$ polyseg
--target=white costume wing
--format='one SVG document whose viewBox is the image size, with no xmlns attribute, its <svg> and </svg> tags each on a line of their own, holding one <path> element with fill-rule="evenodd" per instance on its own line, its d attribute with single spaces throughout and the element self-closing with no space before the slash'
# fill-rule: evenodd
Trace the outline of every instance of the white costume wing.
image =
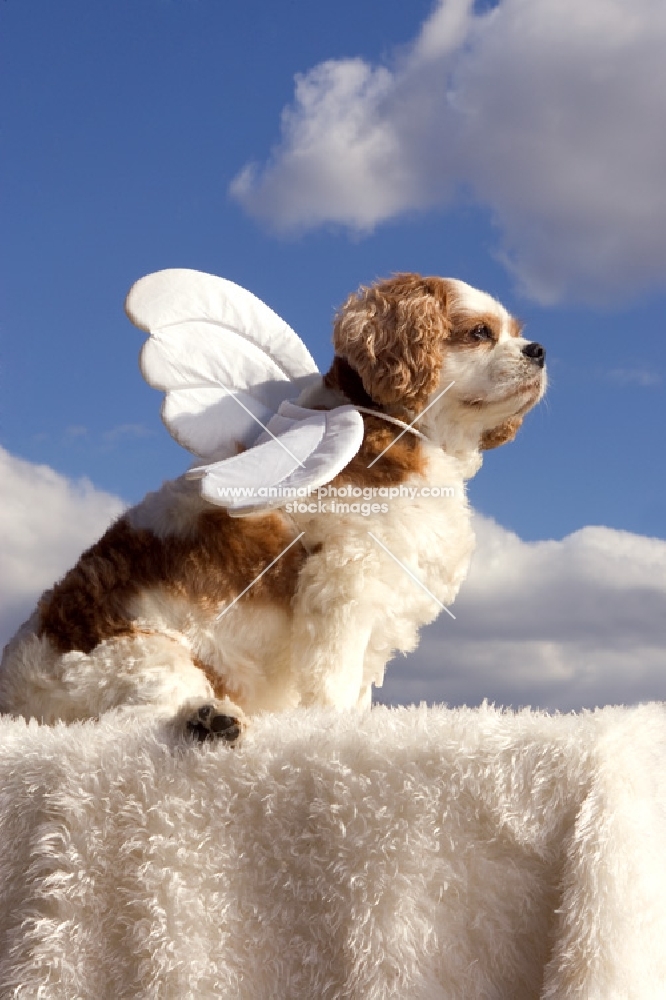
<svg viewBox="0 0 666 1000">
<path fill-rule="evenodd" d="M 363 419 L 353 406 L 342 406 L 329 411 L 305 409 L 290 401 L 321 378 L 310 353 L 295 332 L 257 297 L 228 280 L 191 270 L 173 269 L 150 274 L 134 284 L 126 300 L 126 311 L 133 323 L 151 334 L 141 353 L 141 369 L 149 385 L 166 392 L 161 416 L 174 439 L 205 462 L 187 475 L 202 479 L 202 493 L 210 502 L 227 507 L 232 514 L 247 514 L 280 506 L 334 479 L 357 452 L 363 440 Z"/>
<path fill-rule="evenodd" d="M 125 309 L 134 324 L 151 334 L 140 356 L 141 369 L 148 384 L 166 392 L 161 417 L 175 440 L 197 456 L 208 462 L 238 453 L 238 446 L 250 447 L 284 400 L 294 397 L 319 374 L 313 359 L 299 337 L 282 319 L 252 293 L 225 279 L 191 270 L 169 269 L 149 275 L 137 281 L 128 294 Z"/>
<path fill-rule="evenodd" d="M 228 507 L 230 514 L 243 515 L 282 506 L 298 498 L 307 499 L 309 492 L 329 482 L 345 467 L 361 446 L 364 430 L 362 418 L 354 406 L 341 406 L 330 411 L 310 410 L 285 401 L 267 427 L 267 431 L 252 448 L 232 458 L 190 470 L 188 477 L 202 478 L 202 495 L 212 503 Z"/>
</svg>

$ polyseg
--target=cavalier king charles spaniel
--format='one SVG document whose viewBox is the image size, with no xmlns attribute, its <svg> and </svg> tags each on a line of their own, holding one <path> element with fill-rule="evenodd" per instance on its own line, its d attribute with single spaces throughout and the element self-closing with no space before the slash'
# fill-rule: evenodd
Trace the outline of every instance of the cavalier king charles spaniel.
<svg viewBox="0 0 666 1000">
<path fill-rule="evenodd" d="M 467 572 L 474 541 L 464 483 L 481 467 L 481 453 L 513 439 L 527 411 L 542 397 L 546 387 L 545 348 L 523 337 L 520 324 L 495 299 L 459 280 L 402 273 L 352 294 L 335 316 L 334 358 L 328 373 L 298 401 L 304 407 L 327 409 L 350 403 L 362 412 L 365 429 L 362 447 L 341 473 L 315 495 L 255 516 L 238 518 L 201 498 L 198 483 L 185 477 L 167 483 L 119 518 L 40 601 L 34 614 L 7 646 L 0 670 L 0 711 L 51 722 L 95 718 L 112 710 L 167 716 L 196 738 L 235 742 L 251 715 L 302 705 L 325 705 L 343 709 L 370 705 L 372 685 L 381 685 L 386 664 L 396 652 L 415 649 L 419 628 L 452 603 Z"/>
</svg>

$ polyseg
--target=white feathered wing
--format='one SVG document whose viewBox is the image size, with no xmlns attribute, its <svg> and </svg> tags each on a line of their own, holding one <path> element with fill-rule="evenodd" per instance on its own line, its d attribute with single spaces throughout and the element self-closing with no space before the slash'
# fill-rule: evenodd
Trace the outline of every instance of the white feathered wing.
<svg viewBox="0 0 666 1000">
<path fill-rule="evenodd" d="M 329 411 L 312 410 L 297 406 L 293 401 L 320 377 L 312 356 L 295 332 L 255 295 L 226 279 L 187 269 L 168 269 L 143 277 L 130 289 L 125 308 L 133 323 L 150 334 L 141 354 L 140 366 L 148 384 L 165 392 L 162 419 L 176 441 L 203 461 L 188 474 L 202 479 L 202 493 L 210 502 L 227 507 L 230 513 L 251 513 L 277 507 L 328 482 L 338 474 L 359 450 L 363 436 L 363 421 L 353 406 L 342 406 Z"/>
</svg>

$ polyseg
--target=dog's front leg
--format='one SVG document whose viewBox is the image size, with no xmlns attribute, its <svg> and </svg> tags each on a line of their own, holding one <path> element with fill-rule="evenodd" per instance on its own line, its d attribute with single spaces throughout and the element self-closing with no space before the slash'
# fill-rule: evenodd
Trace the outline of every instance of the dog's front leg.
<svg viewBox="0 0 666 1000">
<path fill-rule="evenodd" d="M 381 550 L 368 542 L 366 525 L 350 521 L 340 525 L 336 538 L 326 538 L 320 548 L 312 553 L 301 569 L 297 588 L 292 605 L 291 664 L 293 681 L 303 705 L 325 705 L 343 709 L 366 707 L 370 702 L 370 683 L 372 677 L 368 675 L 366 656 L 371 637 L 387 611 L 387 594 L 381 571 Z"/>
<path fill-rule="evenodd" d="M 327 607 L 312 607 L 319 602 L 306 599 L 295 606 L 292 630 L 292 668 L 294 678 L 304 705 L 323 705 L 343 709 L 358 707 L 361 701 L 367 702 L 367 686 L 364 682 L 364 660 L 372 629 L 368 619 L 364 621 L 360 603 L 356 599 L 345 602 L 334 601 Z"/>
</svg>

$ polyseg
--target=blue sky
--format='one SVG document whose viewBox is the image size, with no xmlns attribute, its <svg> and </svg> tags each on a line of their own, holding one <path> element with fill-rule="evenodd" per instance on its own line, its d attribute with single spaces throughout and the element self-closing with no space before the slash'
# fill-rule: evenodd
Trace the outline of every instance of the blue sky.
<svg viewBox="0 0 666 1000">
<path fill-rule="evenodd" d="M 557 574 L 527 559 L 525 569 L 553 582 L 544 602 L 569 591 L 590 598 L 583 647 L 595 649 L 595 678 L 621 650 L 650 664 L 644 684 L 585 693 L 583 653 L 557 615 L 542 637 L 514 634 L 506 656 L 528 658 L 512 686 L 497 687 L 479 665 L 476 686 L 455 688 L 458 700 L 489 697 L 520 702 L 522 689 L 544 704 L 571 707 L 605 698 L 666 697 L 663 621 L 666 576 L 666 478 L 663 462 L 666 370 L 666 76 L 663 64 L 666 12 L 655 0 L 589 0 L 502 0 L 497 4 L 378 0 L 224 4 L 216 0 L 58 0 L 8 0 L 0 5 L 1 164 L 0 443 L 5 451 L 7 494 L 4 508 L 6 628 L 76 552 L 76 537 L 33 579 L 25 568 L 47 545 L 49 488 L 77 511 L 97 509 L 102 524 L 121 502 L 132 502 L 185 468 L 189 459 L 160 426 L 158 394 L 143 383 L 136 363 L 142 336 L 126 321 L 121 304 L 133 280 L 160 267 L 192 267 L 226 276 L 257 293 L 300 333 L 322 368 L 328 364 L 332 312 L 355 286 L 403 269 L 454 276 L 489 290 L 527 322 L 527 334 L 547 347 L 551 389 L 513 444 L 490 454 L 469 489 L 473 504 L 489 520 L 479 535 L 517 559 L 512 532 L 526 551 L 547 539 L 559 544 Z M 499 640 L 497 632 L 471 626 L 455 640 L 439 625 L 424 638 L 422 687 L 408 696 L 447 698 L 447 687 L 427 673 L 443 649 L 472 673 Z M 565 649 L 558 661 L 583 664 L 563 696 L 534 681 L 548 659 L 544 643 Z M 574 557 L 562 540 L 591 524 L 612 532 L 581 549 Z M 485 548 L 470 582 L 470 601 L 481 595 Z M 617 635 L 618 621 L 636 598 L 637 614 Z M 539 587 L 525 577 L 517 591 L 525 602 Z M 618 574 L 613 598 L 597 590 Z M 472 654 L 464 643 L 486 643 Z"/>
</svg>

